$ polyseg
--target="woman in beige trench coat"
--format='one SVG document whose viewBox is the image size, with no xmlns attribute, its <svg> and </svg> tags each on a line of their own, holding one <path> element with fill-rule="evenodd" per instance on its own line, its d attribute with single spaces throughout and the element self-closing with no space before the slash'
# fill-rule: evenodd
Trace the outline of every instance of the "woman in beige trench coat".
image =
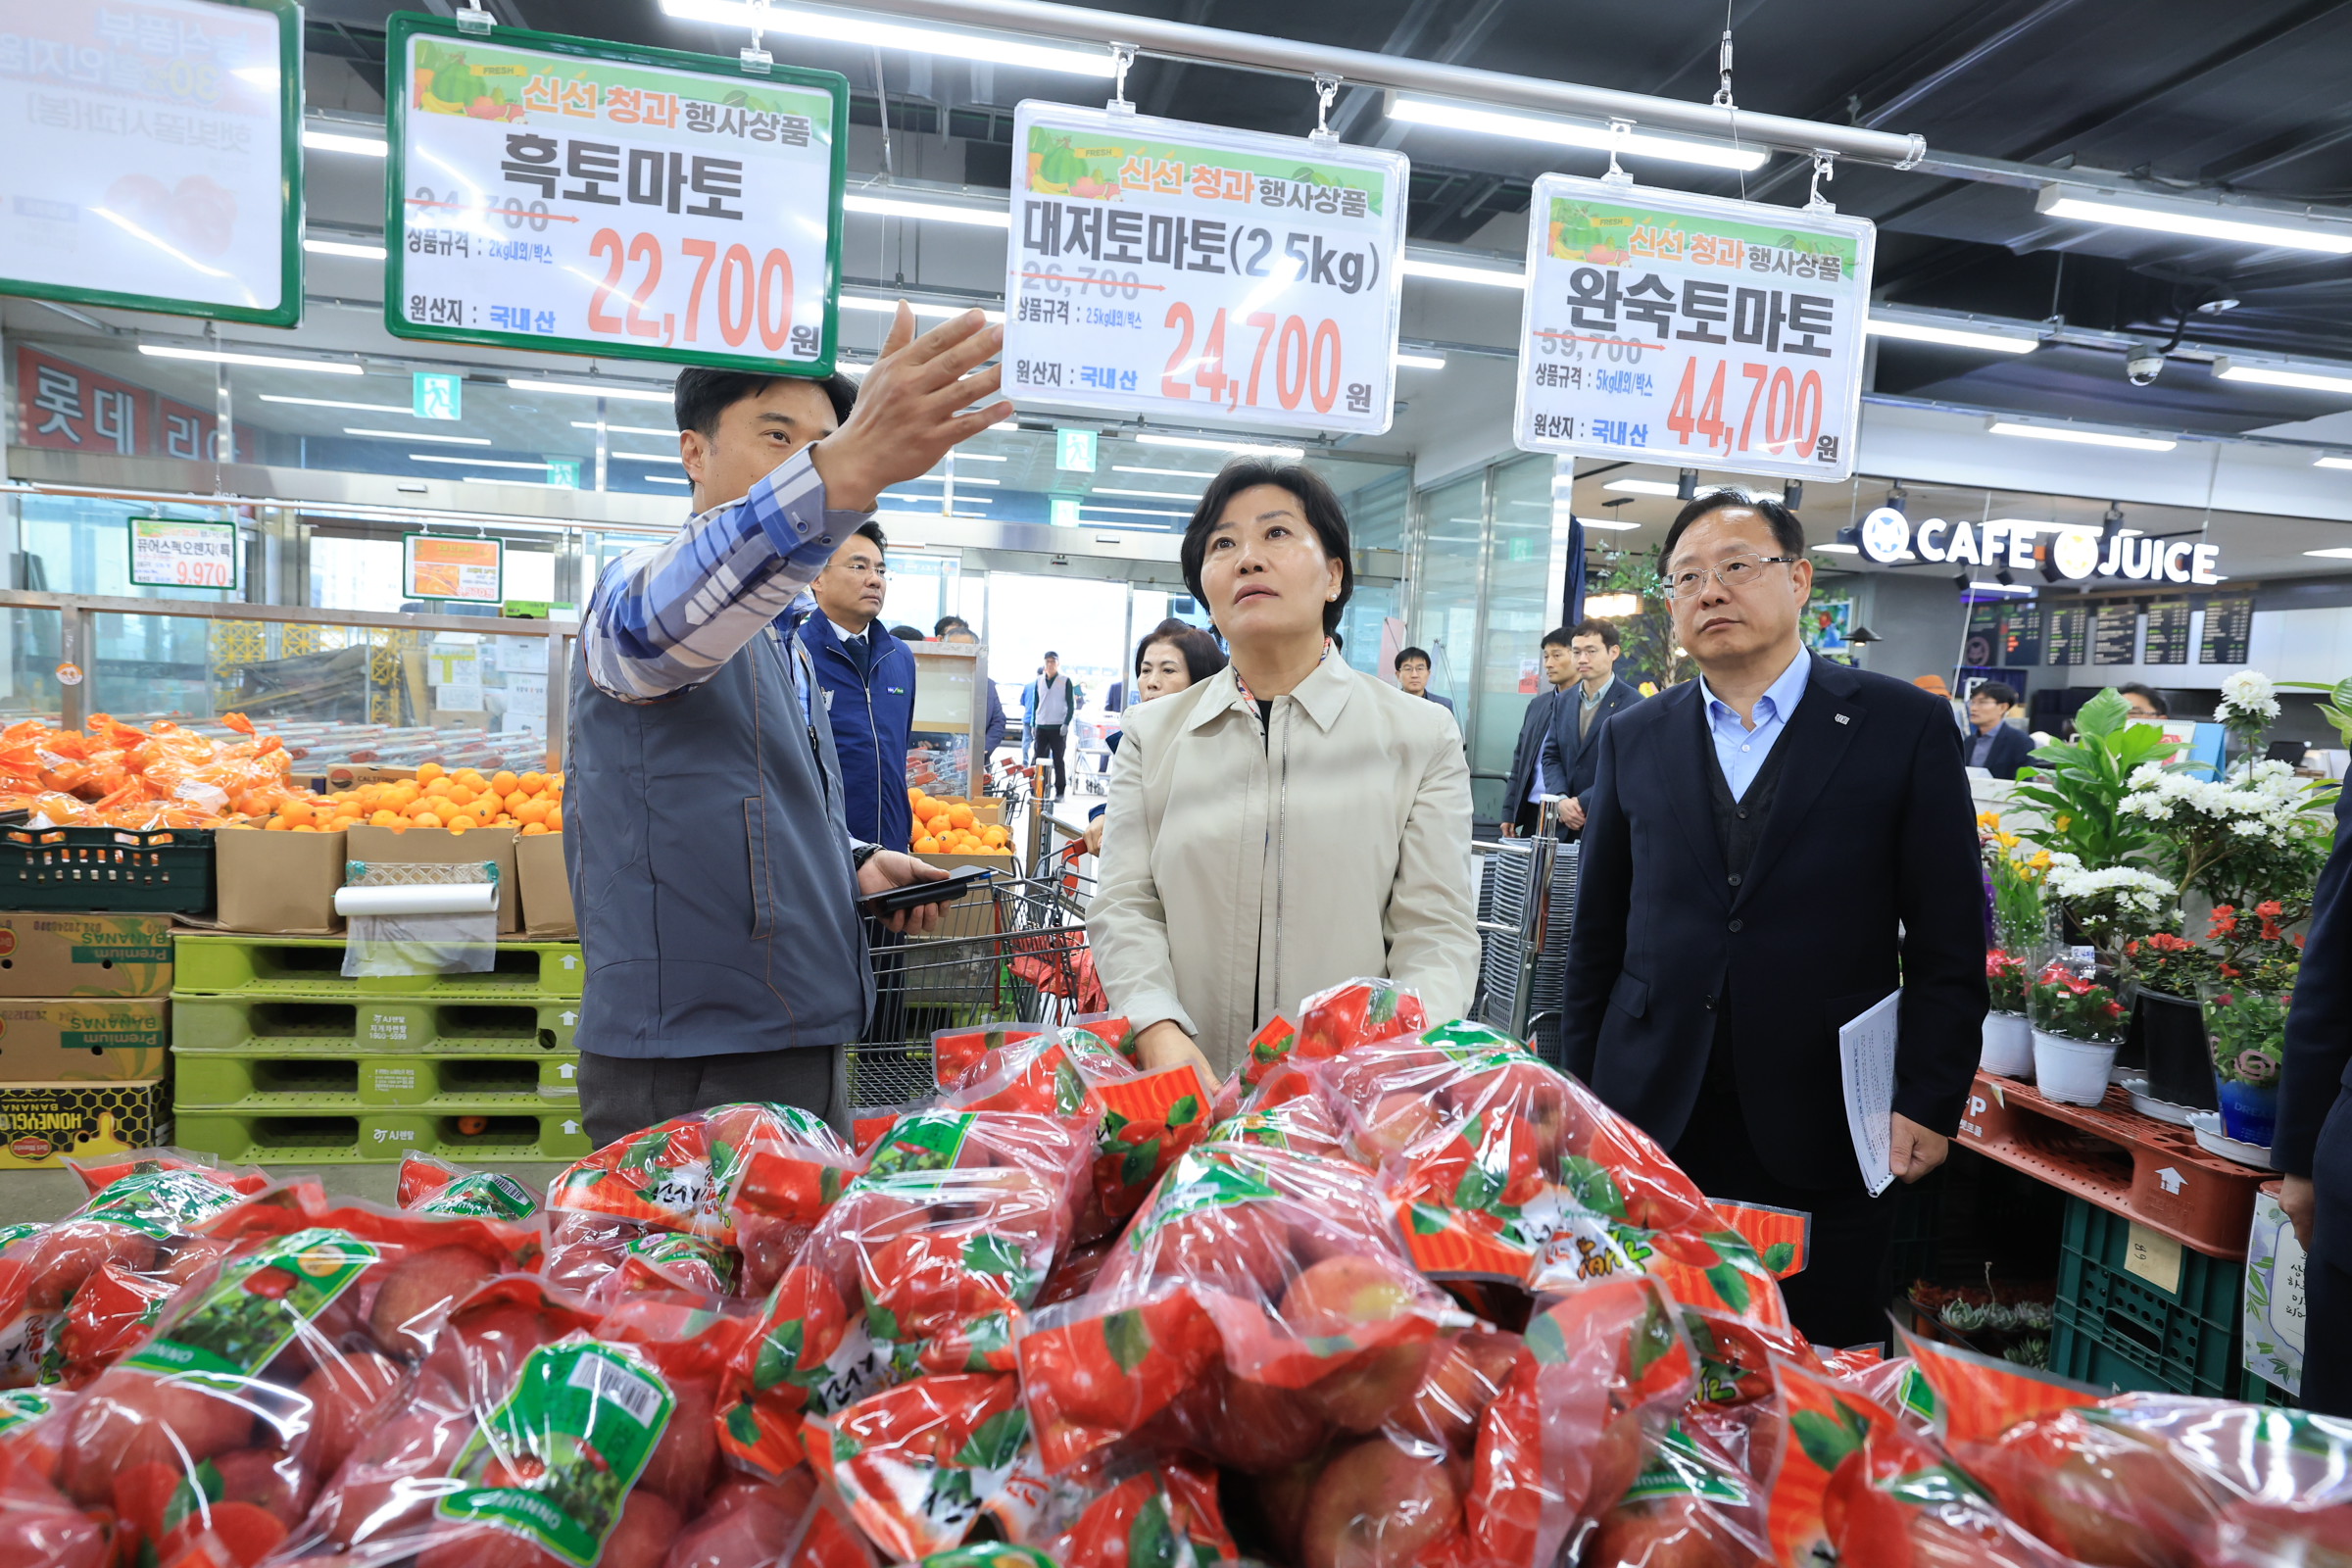
<svg viewBox="0 0 2352 1568">
<path fill-rule="evenodd" d="M 1214 1078 L 1229 1075 L 1257 1026 L 1315 991 L 1356 976 L 1386 976 L 1418 990 L 1433 1021 L 1461 1015 L 1471 1003 L 1479 957 L 1470 869 L 1471 799 L 1461 737 L 1449 712 L 1349 668 L 1328 641 L 1353 584 L 1346 515 L 1326 483 L 1305 467 L 1240 459 L 1212 480 L 1187 530 L 1181 553 L 1188 584 L 1231 646 L 1232 664 L 1204 681 L 1130 712 L 1112 771 L 1099 886 L 1087 927 L 1111 1008 L 1129 1016 L 1148 1066 L 1199 1059 Z"/>
</svg>

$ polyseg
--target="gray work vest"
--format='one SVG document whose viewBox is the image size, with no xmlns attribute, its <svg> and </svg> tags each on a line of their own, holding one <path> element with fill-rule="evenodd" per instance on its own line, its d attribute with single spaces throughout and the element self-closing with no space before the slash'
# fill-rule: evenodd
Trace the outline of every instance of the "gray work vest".
<svg viewBox="0 0 2352 1568">
<path fill-rule="evenodd" d="M 859 1039 L 871 1008 L 873 989 L 829 724 L 808 722 L 791 663 L 811 691 L 815 679 L 798 640 L 771 623 L 700 686 L 650 703 L 623 703 L 595 688 L 578 654 L 571 668 L 564 806 L 567 866 L 586 967 L 576 1049 L 618 1057 L 690 1057 L 846 1044 Z"/>
</svg>

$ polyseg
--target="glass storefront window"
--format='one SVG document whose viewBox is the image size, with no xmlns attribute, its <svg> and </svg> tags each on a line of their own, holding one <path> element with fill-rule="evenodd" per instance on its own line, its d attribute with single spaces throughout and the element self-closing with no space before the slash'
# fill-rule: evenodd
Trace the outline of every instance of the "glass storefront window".
<svg viewBox="0 0 2352 1568">
<path fill-rule="evenodd" d="M 1491 543 L 1487 554 L 1486 612 L 1478 679 L 1480 690 L 1471 762 L 1474 773 L 1508 774 L 1524 711 L 1541 688 L 1540 642 L 1560 593 L 1549 579 L 1551 560 L 1551 462 L 1531 457 L 1494 468 Z"/>
</svg>

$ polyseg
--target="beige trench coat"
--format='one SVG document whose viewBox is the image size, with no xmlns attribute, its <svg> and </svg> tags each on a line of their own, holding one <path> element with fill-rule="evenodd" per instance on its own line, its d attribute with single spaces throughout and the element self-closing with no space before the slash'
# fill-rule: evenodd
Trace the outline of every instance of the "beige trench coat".
<svg viewBox="0 0 2352 1568">
<path fill-rule="evenodd" d="M 1259 1024 L 1279 1012 L 1295 1019 L 1302 997 L 1354 976 L 1385 976 L 1418 989 L 1433 1022 L 1462 1015 L 1472 1002 L 1479 957 L 1470 864 L 1471 798 L 1462 739 L 1450 712 L 1351 669 L 1334 655 L 1271 709 L 1270 745 L 1231 667 L 1185 691 L 1130 709 L 1111 775 L 1098 892 L 1088 913 L 1089 936 L 1110 1006 L 1141 1027 L 1172 1019 L 1192 1034 L 1218 1074 L 1230 1074 Z"/>
</svg>

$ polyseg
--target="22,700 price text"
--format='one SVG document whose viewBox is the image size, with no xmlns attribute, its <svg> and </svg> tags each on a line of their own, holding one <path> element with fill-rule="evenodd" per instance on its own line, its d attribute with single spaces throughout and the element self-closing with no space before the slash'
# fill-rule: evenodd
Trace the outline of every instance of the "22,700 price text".
<svg viewBox="0 0 2352 1568">
<path fill-rule="evenodd" d="M 748 246 L 689 237 L 678 247 L 696 266 L 685 302 L 682 342 L 702 342 L 704 302 L 710 299 L 717 335 L 728 348 L 742 348 L 756 331 L 761 348 L 773 354 L 790 347 L 794 358 L 811 358 L 818 350 L 819 328 L 793 322 L 794 270 L 786 251 L 771 248 L 757 260 Z M 643 231 L 625 242 L 616 229 L 603 228 L 591 237 L 589 255 L 608 264 L 604 278 L 591 295 L 586 319 L 590 332 L 640 337 L 667 343 L 681 341 L 679 312 L 650 310 L 665 269 L 660 237 Z M 633 286 L 623 286 L 623 276 L 636 267 L 643 270 Z"/>
<path fill-rule="evenodd" d="M 1159 385 L 1162 397 L 1189 400 L 1198 385 L 1211 401 L 1234 407 L 1260 407 L 1269 349 L 1274 359 L 1273 393 L 1284 410 L 1296 410 L 1303 396 L 1317 413 L 1329 413 L 1338 401 L 1342 379 L 1342 334 L 1336 322 L 1326 318 L 1311 328 L 1300 316 L 1280 317 L 1275 312 L 1253 312 L 1242 322 L 1258 333 L 1246 378 L 1226 369 L 1227 310 L 1217 309 L 1197 355 L 1193 352 L 1199 325 L 1192 306 L 1182 301 L 1169 304 L 1163 325 L 1182 334 L 1166 363 Z"/>
</svg>

